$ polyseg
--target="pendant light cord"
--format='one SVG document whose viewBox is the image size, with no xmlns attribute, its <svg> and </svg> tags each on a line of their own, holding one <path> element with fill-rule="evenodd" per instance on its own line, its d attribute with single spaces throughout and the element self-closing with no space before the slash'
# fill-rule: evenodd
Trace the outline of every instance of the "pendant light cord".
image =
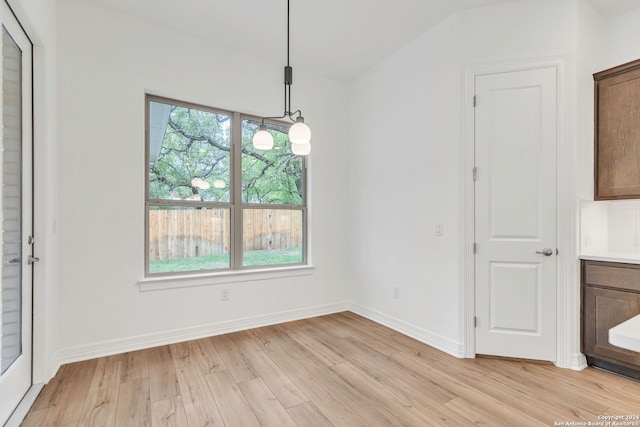
<svg viewBox="0 0 640 427">
<path fill-rule="evenodd" d="M 287 104 L 287 100 L 285 97 L 285 112 L 291 119 L 291 95 L 292 73 L 292 69 L 290 66 L 290 0 L 287 0 L 287 67 L 290 71 L 290 79 L 287 84 L 285 81 L 285 89 L 288 94 L 288 106 Z"/>
<path fill-rule="evenodd" d="M 302 114 L 300 110 L 295 111 L 291 111 L 291 107 L 292 103 L 291 98 L 292 72 L 292 68 L 290 65 L 290 0 L 287 0 L 287 35 L 286 33 L 287 41 L 287 64 L 285 68 L 284 85 L 284 112 L 282 116 L 276 117 L 266 117 L 262 119 L 261 124 L 264 125 L 266 119 L 281 119 L 287 117 L 291 120 L 295 121 L 292 116 L 296 114 L 301 117 Z"/>
</svg>

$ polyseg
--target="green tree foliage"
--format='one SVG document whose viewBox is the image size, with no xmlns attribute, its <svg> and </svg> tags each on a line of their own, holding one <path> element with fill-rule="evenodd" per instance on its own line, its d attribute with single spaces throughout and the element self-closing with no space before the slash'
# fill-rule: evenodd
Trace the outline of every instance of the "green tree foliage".
<svg viewBox="0 0 640 427">
<path fill-rule="evenodd" d="M 258 131 L 259 122 L 247 120 L 243 120 L 242 127 L 242 139 L 243 151 L 242 160 L 243 176 L 242 187 L 243 203 L 279 204 L 298 205 L 302 204 L 303 185 L 302 158 L 291 153 L 287 133 L 289 129 L 283 126 L 268 125 L 268 129 L 274 139 L 274 148 L 268 151 L 257 150 L 253 147 L 252 140 L 254 134 Z"/>
<path fill-rule="evenodd" d="M 172 105 L 167 127 L 157 160 L 149 164 L 149 184 L 150 198 L 169 200 L 196 200 L 226 202 L 230 200 L 229 192 L 230 174 L 230 116 Z M 202 185 L 193 185 L 195 177 L 208 184 L 209 189 Z M 224 188 L 216 188 L 213 184 L 217 181 L 224 184 Z"/>
<path fill-rule="evenodd" d="M 171 106 L 167 127 L 157 159 L 149 164 L 149 190 L 151 199 L 170 200 L 199 200 L 213 202 L 230 202 L 231 162 L 231 116 L 180 106 Z M 302 205 L 303 183 L 303 159 L 291 153 L 285 126 L 269 125 L 268 129 L 274 137 L 274 149 L 268 151 L 256 150 L 252 144 L 252 138 L 259 126 L 258 122 L 251 120 L 242 120 L 242 200 L 246 203 Z"/>
</svg>

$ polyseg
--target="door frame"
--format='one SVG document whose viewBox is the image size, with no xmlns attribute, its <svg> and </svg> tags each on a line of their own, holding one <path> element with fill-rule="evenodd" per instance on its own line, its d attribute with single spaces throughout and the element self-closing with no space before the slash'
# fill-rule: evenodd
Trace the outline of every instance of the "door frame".
<svg viewBox="0 0 640 427">
<path fill-rule="evenodd" d="M 55 238 L 56 218 L 55 213 L 56 173 L 55 164 L 51 162 L 56 150 L 55 119 L 48 111 L 55 111 L 55 91 L 51 85 L 54 68 L 55 44 L 46 38 L 46 29 L 34 21 L 33 12 L 19 0 L 0 0 L 8 4 L 32 44 L 32 126 L 33 196 L 33 230 L 36 240 L 33 249 L 34 256 L 41 258 L 40 262 L 35 263 L 33 268 L 32 375 L 32 386 L 14 412 L 7 425 L 18 425 L 27 413 L 43 386 L 55 373 L 58 367 L 55 361 L 54 344 L 55 318 L 51 302 L 54 298 L 57 285 L 54 263 L 56 256 Z"/>
<path fill-rule="evenodd" d="M 578 266 L 576 238 L 577 232 L 577 204 L 575 200 L 574 167 L 575 137 L 571 131 L 575 122 L 575 111 L 570 110 L 568 101 L 571 94 L 576 94 L 575 83 L 569 84 L 568 73 L 570 59 L 568 55 L 504 61 L 468 65 L 464 70 L 463 83 L 463 109 L 462 182 L 463 190 L 462 241 L 461 262 L 463 273 L 460 292 L 460 334 L 463 339 L 464 357 L 474 358 L 476 354 L 474 317 L 475 313 L 475 256 L 473 250 L 475 238 L 475 189 L 473 177 L 473 169 L 475 165 L 475 118 L 473 100 L 475 93 L 475 78 L 482 75 L 531 70 L 551 67 L 556 68 L 558 113 L 557 120 L 557 243 L 559 251 L 556 270 L 557 288 L 557 354 L 554 363 L 560 367 L 580 370 L 586 368 L 586 361 L 580 351 L 580 303 L 577 276 Z"/>
</svg>

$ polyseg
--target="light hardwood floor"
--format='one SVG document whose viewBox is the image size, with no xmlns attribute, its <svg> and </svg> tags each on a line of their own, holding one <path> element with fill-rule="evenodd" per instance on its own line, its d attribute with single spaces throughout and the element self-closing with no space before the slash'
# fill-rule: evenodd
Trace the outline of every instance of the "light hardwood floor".
<svg viewBox="0 0 640 427">
<path fill-rule="evenodd" d="M 552 426 L 557 422 L 597 422 L 602 415 L 640 415 L 640 383 L 593 369 L 577 372 L 556 368 L 552 364 L 487 358 L 457 359 L 352 313 L 346 312 L 331 315 L 65 365 L 43 390 L 24 422 L 23 426 L 189 426 L 388 426 L 464 426 L 473 424 L 491 426 Z"/>
</svg>

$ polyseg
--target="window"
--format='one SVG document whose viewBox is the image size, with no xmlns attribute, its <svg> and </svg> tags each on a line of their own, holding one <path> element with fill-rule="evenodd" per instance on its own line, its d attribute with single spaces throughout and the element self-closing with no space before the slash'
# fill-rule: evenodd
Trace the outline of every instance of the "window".
<svg viewBox="0 0 640 427">
<path fill-rule="evenodd" d="M 270 121 L 267 126 L 274 138 L 274 148 L 269 151 L 255 150 L 251 139 L 261 123 L 258 119 L 242 114 L 147 95 L 146 155 L 147 159 L 146 200 L 146 276 L 212 271 L 250 269 L 290 265 L 306 264 L 306 164 L 304 158 L 292 154 L 287 136 L 288 124 Z"/>
</svg>

